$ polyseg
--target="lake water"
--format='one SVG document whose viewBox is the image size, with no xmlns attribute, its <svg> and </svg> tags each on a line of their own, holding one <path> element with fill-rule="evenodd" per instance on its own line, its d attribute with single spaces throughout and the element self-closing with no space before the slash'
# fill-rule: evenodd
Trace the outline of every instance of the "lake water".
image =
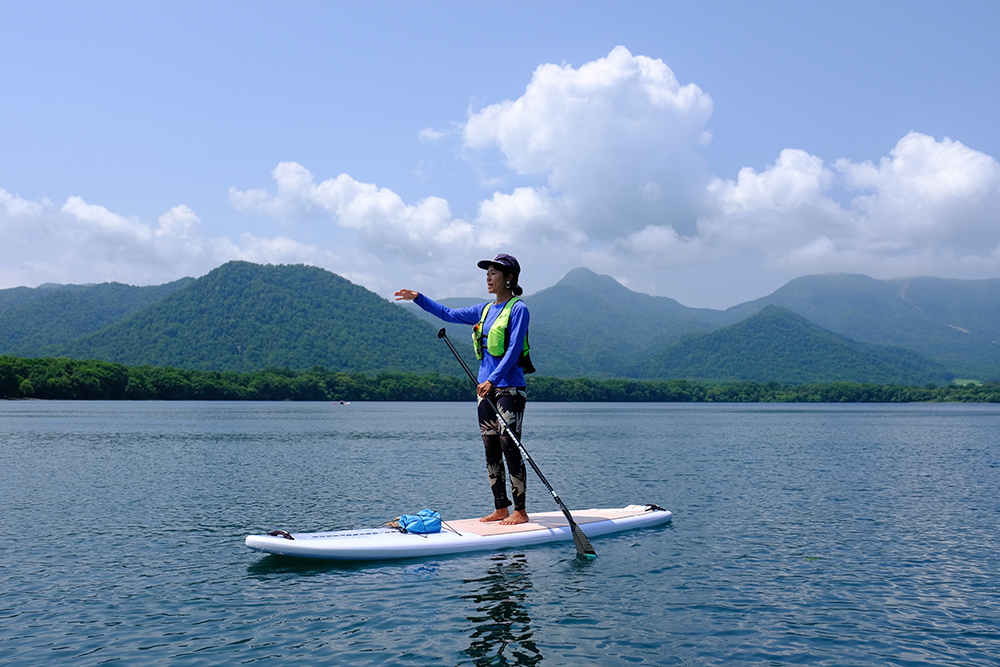
<svg viewBox="0 0 1000 667">
<path fill-rule="evenodd" d="M 434 403 L 172 403 L 0 401 L 0 665 L 98 664 L 507 665 L 998 665 L 1000 657 L 1000 405 L 529 404 L 523 443 L 571 510 L 653 502 L 675 512 L 673 524 L 593 539 L 598 559 L 578 561 L 570 542 L 502 552 L 366 564 L 303 562 L 251 552 L 243 546 L 244 535 L 278 529 L 310 531 L 364 527 L 430 506 L 448 519 L 474 516 L 491 510 L 473 405 Z M 535 477 L 529 476 L 529 511 L 558 509 Z"/>
</svg>

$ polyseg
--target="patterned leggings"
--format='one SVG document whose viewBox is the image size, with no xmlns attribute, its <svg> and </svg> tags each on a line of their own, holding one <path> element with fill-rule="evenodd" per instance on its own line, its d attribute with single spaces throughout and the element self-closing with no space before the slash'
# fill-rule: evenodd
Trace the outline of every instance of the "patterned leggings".
<svg viewBox="0 0 1000 667">
<path fill-rule="evenodd" d="M 507 497 L 504 462 L 505 457 L 510 473 L 514 511 L 525 511 L 526 481 L 526 467 L 520 451 L 514 441 L 500 425 L 496 414 L 487 400 L 478 399 L 478 417 L 486 455 L 487 471 L 496 509 L 501 509 L 511 506 L 511 500 Z M 519 441 L 527 395 L 525 387 L 495 387 L 491 394 L 505 420 L 512 428 Z"/>
</svg>

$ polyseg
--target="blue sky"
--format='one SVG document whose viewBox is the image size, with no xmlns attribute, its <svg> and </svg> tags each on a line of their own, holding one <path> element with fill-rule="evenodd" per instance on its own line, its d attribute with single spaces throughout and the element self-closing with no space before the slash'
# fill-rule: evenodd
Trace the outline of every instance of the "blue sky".
<svg viewBox="0 0 1000 667">
<path fill-rule="evenodd" d="M 676 298 L 687 306 L 723 308 L 767 294 L 798 275 L 832 272 L 862 273 L 880 278 L 926 275 L 969 279 L 1000 277 L 1000 89 L 995 68 L 1000 61 L 1000 2 L 563 2 L 203 3 L 49 2 L 0 2 L 0 287 L 115 281 L 143 285 L 202 275 L 228 260 L 320 265 L 386 296 L 405 286 L 436 297 L 486 295 L 476 260 L 504 251 L 519 256 L 526 294 L 550 286 L 578 265 L 612 276 L 633 290 Z"/>
</svg>

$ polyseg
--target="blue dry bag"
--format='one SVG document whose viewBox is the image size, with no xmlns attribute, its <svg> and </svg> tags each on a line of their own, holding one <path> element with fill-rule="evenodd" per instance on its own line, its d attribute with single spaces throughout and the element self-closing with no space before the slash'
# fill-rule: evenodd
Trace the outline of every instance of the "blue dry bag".
<svg viewBox="0 0 1000 667">
<path fill-rule="evenodd" d="M 441 518 L 438 512 L 428 509 L 423 509 L 415 515 L 405 515 L 401 516 L 397 519 L 399 529 L 404 532 L 409 533 L 423 534 L 440 532 L 441 528 Z"/>
</svg>

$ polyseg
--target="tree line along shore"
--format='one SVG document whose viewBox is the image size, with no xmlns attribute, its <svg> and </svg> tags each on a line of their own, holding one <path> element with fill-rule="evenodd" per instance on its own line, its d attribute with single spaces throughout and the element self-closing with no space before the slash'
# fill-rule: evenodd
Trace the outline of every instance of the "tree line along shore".
<svg viewBox="0 0 1000 667">
<path fill-rule="evenodd" d="M 276 401 L 452 401 L 475 400 L 474 388 L 467 378 L 437 374 L 383 373 L 372 375 L 339 372 L 320 367 L 298 372 L 280 367 L 245 373 L 187 370 L 167 367 L 131 366 L 111 362 L 62 358 L 25 358 L 0 355 L 0 399 L 101 400 L 217 400 Z M 863 403 L 956 402 L 1000 403 L 1000 383 L 909 386 L 846 382 L 792 385 L 777 382 L 668 380 L 662 381 L 575 379 L 530 376 L 527 387 L 532 401 L 559 402 L 790 402 Z"/>
</svg>

